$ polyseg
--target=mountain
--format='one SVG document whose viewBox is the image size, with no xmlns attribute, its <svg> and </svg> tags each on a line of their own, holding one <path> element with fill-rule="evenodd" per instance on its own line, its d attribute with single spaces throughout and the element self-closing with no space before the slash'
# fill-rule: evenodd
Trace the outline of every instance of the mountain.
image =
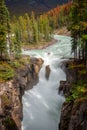
<svg viewBox="0 0 87 130">
<path fill-rule="evenodd" d="M 68 0 L 5 0 L 7 6 L 9 10 L 11 15 L 21 15 L 27 12 L 27 13 L 31 13 L 33 11 L 38 14 L 41 14 L 48 11 L 52 9 L 58 5 L 60 5 L 68 2 Z"/>
</svg>

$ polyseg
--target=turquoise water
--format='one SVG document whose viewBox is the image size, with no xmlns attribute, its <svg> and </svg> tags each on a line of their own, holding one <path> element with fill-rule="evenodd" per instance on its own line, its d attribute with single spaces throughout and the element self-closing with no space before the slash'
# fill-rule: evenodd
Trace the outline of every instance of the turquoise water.
<svg viewBox="0 0 87 130">
<path fill-rule="evenodd" d="M 62 69 L 61 70 L 60 65 L 61 61 L 62 61 L 70 57 L 71 57 L 71 38 L 66 36 L 62 36 L 56 35 L 53 37 L 58 40 L 55 44 L 50 46 L 45 49 L 41 50 L 35 50 L 23 51 L 23 54 L 25 54 L 35 57 L 41 57 L 44 61 L 44 63 L 40 71 L 39 76 L 39 80 L 38 84 L 34 86 L 31 90 L 26 91 L 23 97 L 23 115 L 22 130 L 58 130 L 58 124 L 60 120 L 61 107 L 63 102 L 65 101 L 64 97 L 58 94 L 58 89 L 60 81 L 61 80 L 66 80 L 66 76 Z M 51 71 L 48 81 L 45 77 L 45 68 L 49 64 Z"/>
</svg>

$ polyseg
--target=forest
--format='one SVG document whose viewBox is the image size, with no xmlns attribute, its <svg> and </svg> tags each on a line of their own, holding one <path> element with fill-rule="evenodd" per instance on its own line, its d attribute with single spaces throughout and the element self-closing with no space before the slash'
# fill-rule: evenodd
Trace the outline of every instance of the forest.
<svg viewBox="0 0 87 130">
<path fill-rule="evenodd" d="M 63 81 L 64 85 L 64 91 L 69 91 L 64 95 L 66 99 L 64 103 L 65 106 L 63 110 L 64 111 L 67 113 L 71 112 L 73 120 L 69 115 L 64 115 L 64 122 L 65 128 L 63 129 L 61 123 L 59 125 L 60 129 L 59 130 L 67 130 L 68 126 L 65 121 L 69 122 L 71 118 L 71 123 L 78 114 L 80 118 L 82 118 L 78 126 L 78 120 L 76 127 L 81 128 L 77 130 L 86 130 L 84 125 L 87 124 L 87 117 L 83 115 L 87 115 L 87 110 L 86 112 L 79 110 L 79 107 L 87 109 L 86 104 L 87 106 L 87 0 L 77 0 L 69 1 L 68 3 L 60 5 L 44 13 L 38 15 L 33 10 L 30 14 L 28 12 L 24 14 L 19 16 L 17 15 L 11 16 L 6 5 L 5 0 L 0 0 L 0 93 L 2 88 L 2 84 L 7 83 L 7 87 L 12 81 L 10 80 L 16 80 L 16 87 L 14 87 L 14 93 L 10 97 L 15 95 L 19 98 L 16 100 L 21 102 L 16 105 L 22 105 L 22 97 L 24 93 L 22 90 L 27 86 L 22 86 L 22 89 L 20 84 L 25 85 L 26 79 L 28 82 L 28 79 L 34 81 L 35 76 L 33 76 L 32 70 L 39 65 L 35 64 L 38 60 L 34 59 L 37 57 L 30 59 L 30 56 L 23 55 L 23 50 L 25 51 L 30 49 L 32 51 L 31 46 L 34 47 L 44 46 L 53 40 L 55 35 L 54 32 L 62 28 L 62 27 L 66 27 L 68 31 L 70 31 L 70 37 L 64 36 L 60 36 L 62 40 L 56 39 L 58 40 L 58 44 L 60 48 L 55 47 L 55 51 L 59 51 L 58 55 L 53 51 L 55 56 L 51 55 L 50 49 L 44 50 L 39 50 L 41 51 L 35 50 L 35 54 L 36 53 L 44 55 L 43 58 L 46 63 L 42 66 L 42 70 L 39 77 L 41 79 L 36 82 L 41 83 L 39 87 L 43 87 L 42 91 L 42 97 L 38 91 L 40 90 L 36 87 L 29 93 L 27 95 L 31 94 L 32 100 L 35 97 L 35 110 L 39 110 L 36 106 L 40 105 L 40 111 L 41 110 L 46 109 L 46 111 L 54 118 L 58 116 L 56 115 L 63 104 L 56 104 L 64 101 L 59 100 L 62 95 L 58 95 L 58 83 L 62 75 L 66 77 L 60 66 L 59 62 L 63 61 L 62 63 L 69 72 L 69 77 L 65 79 L 70 79 L 70 81 Z M 6 89 L 6 94 L 4 100 L 7 106 L 5 106 L 7 111 L 5 111 L 8 117 L 2 114 L 0 118 L 3 118 L 1 121 L 5 123 L 5 125 L 11 124 L 10 120 L 12 120 L 10 109 L 13 109 L 11 102 L 9 103 L 9 96 L 8 95 L 9 93 Z M 69 44 L 71 47 L 71 52 L 73 57 L 69 58 L 65 57 L 68 49 Z M 46 77 L 46 70 L 48 66 L 49 72 L 49 78 L 43 77 L 43 71 Z M 40 104 L 36 105 L 36 101 L 38 98 L 40 102 L 41 100 L 41 105 Z M 21 112 L 17 108 L 14 115 L 17 113 L 23 113 Z M 0 113 L 1 111 L 1 94 L 0 96 Z M 56 81 L 57 87 L 55 84 L 55 80 L 58 76 L 57 83 Z M 70 76 L 74 73 L 74 77 L 72 79 Z M 54 97 L 58 96 L 59 102 Z M 64 46 L 66 46 L 66 50 L 62 50 Z M 26 78 L 25 74 L 26 72 L 29 78 Z M 19 96 L 19 90 L 23 94 Z M 69 109 L 65 110 L 70 106 L 69 112 L 66 112 Z M 74 129 L 75 125 L 75 121 L 72 130 L 76 130 Z M 18 87 L 17 84 L 18 82 L 21 82 Z M 31 114 L 32 122 L 34 118 Z M 12 85 L 10 91 L 13 91 Z M 51 104 L 53 100 L 56 103 Z M 64 56 L 62 52 L 66 52 Z M 33 65 L 31 61 L 35 61 Z M 24 105 L 28 107 L 27 103 Z M 66 43 L 69 41 L 71 44 Z M 43 96 L 44 92 L 46 97 Z M 51 112 L 51 106 L 52 110 L 56 109 Z M 34 103 L 31 103 L 30 107 Z M 80 114 L 81 112 L 86 114 Z M 22 121 L 22 115 L 20 118 Z M 5 121 L 4 117 L 6 118 L 6 123 Z M 22 74 L 21 79 L 19 78 Z M 51 52 L 52 50 L 54 48 L 51 48 Z M 46 64 L 49 62 L 51 64 Z M 33 78 L 30 78 L 30 74 L 31 76 Z M 5 130 L 10 130 L 9 128 Z M 52 100 L 49 101 L 52 97 Z M 50 75 L 52 76 L 50 79 Z M 17 91 L 18 93 L 16 93 L 16 89 Z M 3 97 L 3 93 L 1 93 Z M 30 101 L 30 97 L 28 100 Z M 71 111 L 73 108 L 73 112 Z M 71 37 L 71 42 L 70 40 Z M 38 71 L 39 73 L 39 68 Z M 41 108 L 42 104 L 42 109 Z M 10 104 L 10 108 L 9 105 Z"/>
<path fill-rule="evenodd" d="M 74 62 L 70 64 L 70 68 L 74 69 L 76 72 L 76 80 L 74 84 L 72 86 L 71 94 L 67 99 L 70 101 L 74 101 L 75 99 L 79 99 L 79 101 L 82 97 L 83 99 L 83 100 L 87 98 L 86 96 L 87 94 L 87 12 L 86 8 L 87 6 L 87 2 L 86 0 L 80 1 L 82 0 L 74 0 L 74 1 L 71 7 L 70 12 L 69 18 L 70 18 L 69 24 L 67 28 L 71 31 L 71 35 L 72 39 L 71 46 L 72 44 L 71 52 L 73 52 L 74 56 Z"/>
</svg>

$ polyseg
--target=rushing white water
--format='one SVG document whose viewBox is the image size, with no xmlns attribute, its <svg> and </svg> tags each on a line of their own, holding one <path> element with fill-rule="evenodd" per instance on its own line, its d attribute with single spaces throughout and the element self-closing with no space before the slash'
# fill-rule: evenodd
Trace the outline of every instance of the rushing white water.
<svg viewBox="0 0 87 130">
<path fill-rule="evenodd" d="M 65 60 L 61 58 L 69 58 L 71 55 L 71 40 L 70 42 L 71 38 L 70 37 L 64 36 L 55 35 L 54 38 L 58 40 L 58 42 L 56 42 L 56 44 L 50 46 L 45 49 L 41 50 L 35 50 L 25 51 L 22 53 L 27 54 L 31 56 L 44 58 L 43 59 L 44 61 L 44 63 L 41 70 L 40 71 L 39 76 L 39 80 L 38 84 L 34 86 L 31 90 L 26 91 L 23 97 L 23 115 L 22 130 L 58 130 L 58 124 L 60 120 L 60 115 L 62 103 L 64 102 L 64 97 L 60 95 L 58 95 L 58 89 L 60 81 L 61 80 L 66 80 L 66 76 L 62 69 L 59 66 L 59 65 L 62 60 Z M 50 76 L 48 81 L 45 77 L 45 69 L 46 65 L 49 65 L 51 70 Z"/>
</svg>

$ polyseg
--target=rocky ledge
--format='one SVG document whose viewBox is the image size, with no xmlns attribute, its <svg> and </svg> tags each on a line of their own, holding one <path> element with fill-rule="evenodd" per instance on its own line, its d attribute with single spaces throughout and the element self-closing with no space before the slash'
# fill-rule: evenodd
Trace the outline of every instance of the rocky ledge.
<svg viewBox="0 0 87 130">
<path fill-rule="evenodd" d="M 25 64 L 25 67 L 21 68 L 16 70 L 16 74 L 14 78 L 13 79 L 6 82 L 0 83 L 0 130 L 21 130 L 21 122 L 23 117 L 23 113 L 22 108 L 23 110 L 22 103 L 22 97 L 24 93 L 25 90 L 30 89 L 37 83 L 39 79 L 38 78 L 38 72 L 39 72 L 41 67 L 43 63 L 43 60 L 39 58 L 40 59 L 35 58 L 31 58 L 30 61 L 30 63 Z"/>
<path fill-rule="evenodd" d="M 87 97 L 83 98 L 85 97 L 80 97 L 82 98 L 77 98 L 71 101 L 65 101 L 62 107 L 60 122 L 58 130 L 87 130 Z M 63 92 L 66 98 L 70 96 L 71 94 L 71 90 L 74 82 L 75 83 L 77 81 L 78 75 L 77 77 L 78 73 L 77 69 L 72 69 L 67 66 L 69 66 L 69 62 L 72 62 L 70 61 L 67 62 L 64 62 L 62 65 L 62 66 L 64 69 L 66 73 L 66 81 L 62 81 L 60 82 L 59 93 Z M 84 75 L 80 77 L 79 76 L 79 80 L 83 80 L 84 79 Z M 86 79 L 87 81 L 87 78 L 85 74 Z M 87 92 L 84 93 L 87 95 Z"/>
</svg>

